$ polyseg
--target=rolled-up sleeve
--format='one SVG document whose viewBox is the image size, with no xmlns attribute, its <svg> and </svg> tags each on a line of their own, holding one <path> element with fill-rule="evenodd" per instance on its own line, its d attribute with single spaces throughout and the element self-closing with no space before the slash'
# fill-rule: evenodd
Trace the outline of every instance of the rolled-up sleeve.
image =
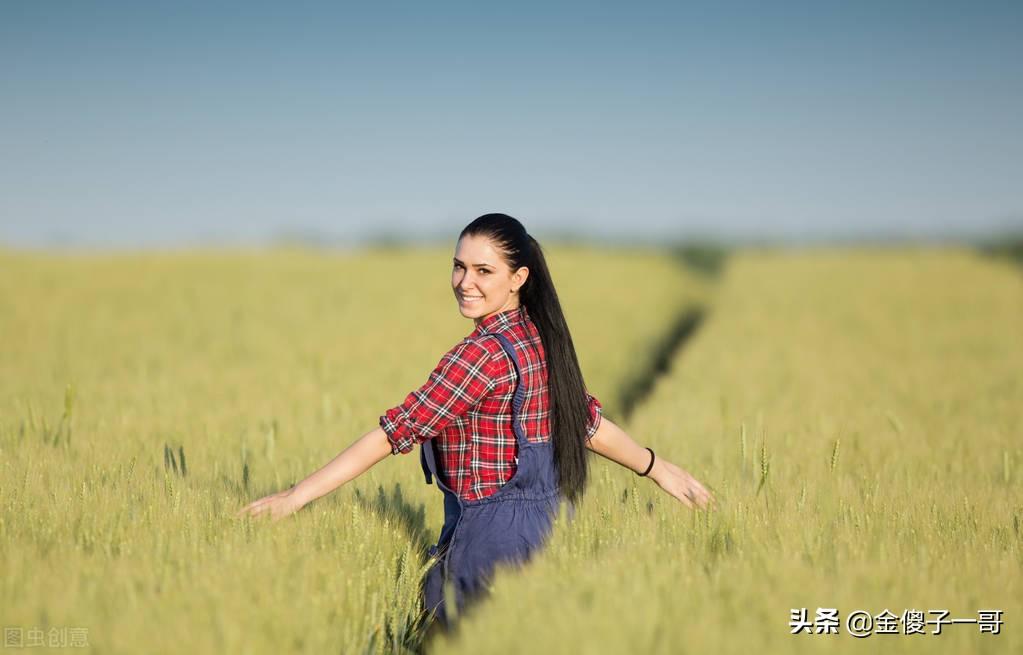
<svg viewBox="0 0 1023 655">
<path fill-rule="evenodd" d="M 597 398 L 587 392 L 589 416 L 586 433 L 586 440 L 591 439 L 599 427 L 602 415 L 602 405 Z"/>
<path fill-rule="evenodd" d="M 414 445 L 436 436 L 454 419 L 463 414 L 487 395 L 495 386 L 495 366 L 491 354 L 486 348 L 472 340 L 465 339 L 444 355 L 423 386 L 407 395 L 403 403 L 386 411 L 379 419 L 379 423 L 390 441 L 393 455 L 408 453 L 413 450 Z"/>
</svg>

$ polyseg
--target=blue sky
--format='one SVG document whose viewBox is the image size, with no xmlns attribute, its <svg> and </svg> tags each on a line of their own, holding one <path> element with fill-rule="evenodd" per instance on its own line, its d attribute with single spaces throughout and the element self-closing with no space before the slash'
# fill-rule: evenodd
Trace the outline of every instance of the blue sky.
<svg viewBox="0 0 1023 655">
<path fill-rule="evenodd" d="M 261 242 L 286 232 L 349 239 L 382 234 L 451 236 L 478 214 L 499 210 L 514 215 L 535 235 L 572 232 L 595 238 L 654 240 L 687 236 L 817 238 L 879 234 L 923 236 L 976 233 L 1023 223 L 1023 3 L 621 3 L 282 3 L 77 3 L 2 2 L 0 16 L 0 245 L 74 244 L 126 247 L 172 244 Z"/>
</svg>

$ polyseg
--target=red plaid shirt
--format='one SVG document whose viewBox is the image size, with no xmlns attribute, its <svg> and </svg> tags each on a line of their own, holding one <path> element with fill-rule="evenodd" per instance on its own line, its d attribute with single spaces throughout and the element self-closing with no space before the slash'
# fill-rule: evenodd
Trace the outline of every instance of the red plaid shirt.
<svg viewBox="0 0 1023 655">
<path fill-rule="evenodd" d="M 481 499 L 495 492 L 512 477 L 516 469 L 517 443 L 512 427 L 512 402 L 518 380 L 514 365 L 496 338 L 486 338 L 487 334 L 502 333 L 512 342 L 522 367 L 525 398 L 519 416 L 524 433 L 530 442 L 544 442 L 550 439 L 546 358 L 539 333 L 523 306 L 484 318 L 472 333 L 444 355 L 423 386 L 408 394 L 404 402 L 381 416 L 379 422 L 391 442 L 393 454 L 410 453 L 416 444 L 432 438 L 443 482 L 465 500 Z M 590 412 L 586 438 L 591 438 L 599 426 L 602 404 L 587 392 Z"/>
</svg>

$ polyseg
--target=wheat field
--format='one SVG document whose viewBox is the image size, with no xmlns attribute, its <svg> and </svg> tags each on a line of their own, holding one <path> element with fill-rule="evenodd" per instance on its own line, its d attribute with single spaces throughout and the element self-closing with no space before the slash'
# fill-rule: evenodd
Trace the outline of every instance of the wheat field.
<svg viewBox="0 0 1023 655">
<path fill-rule="evenodd" d="M 423 383 L 442 355 L 474 328 L 458 311 L 449 286 L 451 249 L 431 248 L 337 252 L 290 249 L 99 254 L 0 253 L 0 458 L 0 619 L 13 640 L 103 653 L 178 652 L 280 653 L 292 651 L 358 653 L 410 652 L 423 649 L 419 588 L 428 546 L 436 541 L 444 517 L 440 490 L 424 483 L 417 454 L 388 458 L 359 478 L 277 525 L 232 516 L 244 503 L 298 482 L 377 424 L 377 417 Z M 613 417 L 650 364 L 649 344 L 657 342 L 674 317 L 706 302 L 711 284 L 668 255 L 637 249 L 597 250 L 564 245 L 547 252 L 589 387 Z"/>
<path fill-rule="evenodd" d="M 701 275 L 662 251 L 560 247 L 547 252 L 590 389 L 632 436 L 714 488 L 718 512 L 690 512 L 648 481 L 592 454 L 592 482 L 573 523 L 559 518 L 548 546 L 524 568 L 500 568 L 488 599 L 461 617 L 457 631 L 425 642 L 418 586 L 444 516 L 439 490 L 424 484 L 417 457 L 393 457 L 279 524 L 232 518 L 241 504 L 299 481 L 375 425 L 378 415 L 421 384 L 444 352 L 472 329 L 448 295 L 449 251 L 433 248 L 330 252 L 292 250 L 91 255 L 0 253 L 0 483 L 0 620 L 22 638 L 66 640 L 70 628 L 91 652 L 579 653 L 800 652 L 1021 653 L 1023 479 L 1023 278 L 1017 265 L 957 248 L 743 250 L 733 254 L 719 279 Z M 696 311 L 703 319 L 660 371 L 657 359 L 672 327 Z M 846 622 L 852 613 L 869 614 L 877 625 L 854 638 Z M 904 634 L 906 610 L 924 612 L 923 634 Z M 997 634 L 980 630 L 979 611 L 1001 610 Z M 821 631 L 820 609 L 838 611 L 837 635 Z M 886 613 L 898 616 L 897 634 L 882 634 Z M 792 635 L 799 609 L 812 626 Z"/>
<path fill-rule="evenodd" d="M 528 644 L 531 652 L 614 653 L 811 653 L 823 652 L 946 653 L 1022 653 L 1023 565 L 1023 278 L 1011 262 L 986 259 L 961 248 L 743 251 L 733 256 L 700 330 L 681 350 L 626 428 L 633 436 L 714 486 L 722 511 L 695 515 L 648 483 L 612 465 L 598 464 L 598 480 L 570 531 L 562 523 L 545 555 L 523 573 L 503 572 L 495 579 L 492 601 L 468 614 L 456 635 L 437 641 L 437 652 L 508 652 L 508 644 Z M 818 630 L 817 609 L 838 610 L 838 634 Z M 1001 610 L 1002 624 L 983 622 L 998 633 L 981 631 L 981 610 Z M 803 608 L 812 627 L 803 630 L 790 612 Z"/>
</svg>

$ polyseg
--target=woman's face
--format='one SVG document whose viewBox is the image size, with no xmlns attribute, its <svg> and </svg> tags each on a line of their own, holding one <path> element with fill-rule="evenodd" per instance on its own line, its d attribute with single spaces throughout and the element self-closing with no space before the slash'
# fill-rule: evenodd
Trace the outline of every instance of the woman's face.
<svg viewBox="0 0 1023 655">
<path fill-rule="evenodd" d="M 500 251 L 495 249 L 488 237 L 467 235 L 458 240 L 453 260 L 452 275 L 452 286 L 461 314 L 468 318 L 473 318 L 477 324 L 484 318 L 519 306 L 519 290 L 528 277 L 528 268 L 522 267 L 512 273 Z"/>
</svg>

